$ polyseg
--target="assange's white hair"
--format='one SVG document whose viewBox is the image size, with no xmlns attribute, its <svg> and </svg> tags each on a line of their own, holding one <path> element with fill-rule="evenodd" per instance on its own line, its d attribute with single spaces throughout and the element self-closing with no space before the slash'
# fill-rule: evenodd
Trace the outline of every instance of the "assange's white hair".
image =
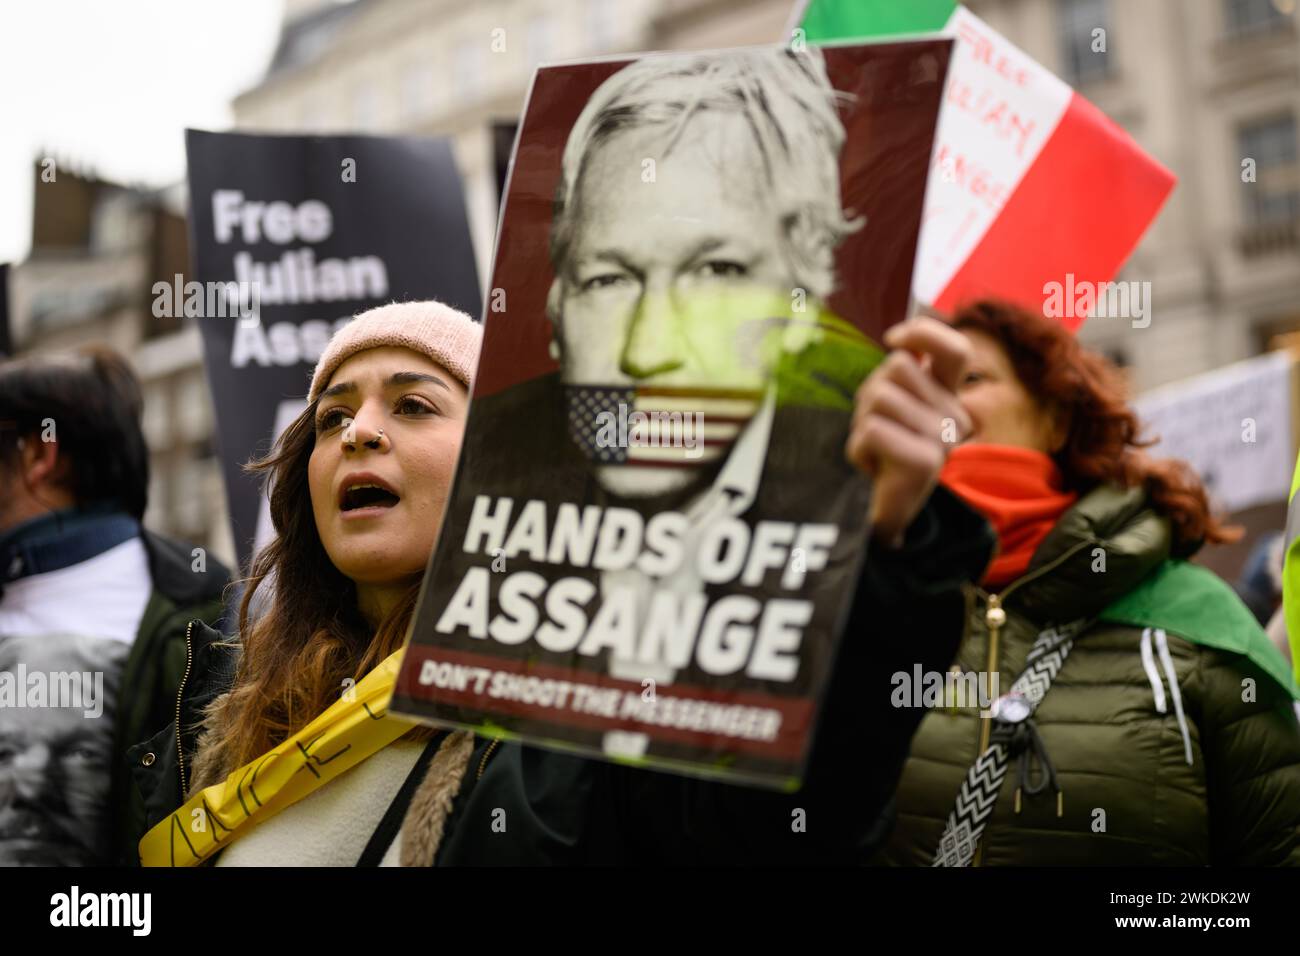
<svg viewBox="0 0 1300 956">
<path fill-rule="evenodd" d="M 639 60 L 610 77 L 593 94 L 571 130 L 563 155 L 561 180 L 555 198 L 550 256 L 558 274 L 562 274 L 574 231 L 573 211 L 583 167 L 595 148 L 619 131 L 656 126 L 664 127 L 663 157 L 669 154 L 692 118 L 707 111 L 743 116 L 762 162 L 769 203 L 778 217 L 796 283 L 818 298 L 828 295 L 834 287 L 834 250 L 843 237 L 862 224 L 847 218 L 841 206 L 839 156 L 846 135 L 837 111 L 841 95 L 831 86 L 821 52 L 813 48 L 798 52 L 778 46 L 704 54 L 652 55 Z"/>
</svg>

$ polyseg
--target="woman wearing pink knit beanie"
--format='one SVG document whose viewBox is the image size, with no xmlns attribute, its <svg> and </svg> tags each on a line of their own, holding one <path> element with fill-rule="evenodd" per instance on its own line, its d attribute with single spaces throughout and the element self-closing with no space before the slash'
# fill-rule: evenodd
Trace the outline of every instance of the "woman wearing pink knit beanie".
<svg viewBox="0 0 1300 956">
<path fill-rule="evenodd" d="M 221 865 L 352 865 L 357 863 L 392 799 L 425 751 L 433 731 L 385 716 L 379 703 L 362 714 L 347 694 L 374 673 L 387 674 L 405 637 L 426 564 L 434 547 L 458 458 L 482 335 L 481 326 L 452 307 L 433 301 L 389 304 L 363 313 L 334 335 L 313 372 L 307 409 L 284 433 L 270 455 L 248 466 L 269 478 L 270 510 L 277 536 L 255 558 L 239 610 L 239 637 L 242 648 L 233 682 L 228 678 L 234 645 L 197 621 L 191 628 L 192 670 L 182 690 L 181 727 L 202 721 L 203 730 L 191 754 L 173 747 L 185 796 L 203 790 L 209 812 L 219 821 L 220 851 L 194 856 Z M 310 722 L 314 739 L 299 744 L 316 790 L 269 800 L 274 757 Z M 238 784 L 216 790 L 253 760 L 260 767 L 257 812 Z M 363 759 L 328 783 L 329 754 Z M 345 735 L 329 746 L 315 732 L 318 724 Z M 274 580 L 269 599 L 253 602 L 259 587 Z M 264 804 L 286 805 L 268 817 Z M 289 774 L 295 788 L 309 776 Z"/>
</svg>

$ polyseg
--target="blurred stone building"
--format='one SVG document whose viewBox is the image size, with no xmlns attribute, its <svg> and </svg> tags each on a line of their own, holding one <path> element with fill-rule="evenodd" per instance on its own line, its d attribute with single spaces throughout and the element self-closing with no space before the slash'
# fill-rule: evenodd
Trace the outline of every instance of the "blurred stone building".
<svg viewBox="0 0 1300 956">
<path fill-rule="evenodd" d="M 969 4 L 987 22 L 1089 98 L 1178 176 L 1178 185 L 1120 277 L 1152 283 L 1151 327 L 1135 330 L 1123 319 L 1098 319 L 1086 324 L 1081 338 L 1129 366 L 1138 391 L 1215 368 L 1272 348 L 1282 335 L 1300 329 L 1300 160 L 1297 153 L 1297 115 L 1300 111 L 1300 39 L 1294 0 L 982 0 Z M 1105 52 L 1095 52 L 1097 29 L 1103 30 Z"/>
</svg>

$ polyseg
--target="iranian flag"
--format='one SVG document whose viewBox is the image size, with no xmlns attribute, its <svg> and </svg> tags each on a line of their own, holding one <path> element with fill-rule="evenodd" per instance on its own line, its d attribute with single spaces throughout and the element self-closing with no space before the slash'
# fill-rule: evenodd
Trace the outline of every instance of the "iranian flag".
<svg viewBox="0 0 1300 956">
<path fill-rule="evenodd" d="M 808 42 L 939 32 L 956 38 L 932 158 L 913 281 L 915 298 L 945 313 L 972 297 L 997 296 L 1042 309 L 1050 282 L 1064 286 L 1107 282 L 1114 277 L 1170 193 L 1176 178 L 1102 112 L 962 6 L 949 0 L 806 0 L 795 13 Z M 1061 320 L 1076 329 L 1082 316 Z"/>
</svg>

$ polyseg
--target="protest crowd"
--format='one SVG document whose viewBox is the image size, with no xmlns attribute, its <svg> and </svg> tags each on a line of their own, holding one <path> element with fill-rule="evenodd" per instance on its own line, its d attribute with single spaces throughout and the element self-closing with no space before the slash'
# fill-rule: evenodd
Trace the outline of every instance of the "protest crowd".
<svg viewBox="0 0 1300 956">
<path fill-rule="evenodd" d="M 479 285 L 453 157 L 445 141 L 187 132 L 192 279 L 224 290 L 197 314 L 237 555 L 233 563 L 144 526 L 151 487 L 146 399 L 130 356 L 103 345 L 12 353 L 0 361 L 0 864 L 153 867 L 537 865 L 1300 866 L 1300 589 L 1287 549 L 1300 532 L 1272 526 L 1238 581 L 1216 574 L 1205 556 L 1248 539 L 1194 464 L 1162 453 L 1120 367 L 1079 337 L 1083 320 L 1045 307 L 1045 280 L 1111 281 L 1175 185 L 1160 161 L 962 6 L 936 2 L 937 22 L 914 22 L 879 0 L 812 0 L 794 5 L 795 43 L 543 65 L 516 130 L 490 277 Z M 1062 134 L 1113 159 L 1125 184 L 1112 230 L 1034 195 L 1015 205 Z M 934 158 L 978 155 L 993 168 L 990 197 Z M 980 82 L 1017 117 L 1004 126 L 970 120 Z M 1066 218 L 1066 229 L 1037 232 L 1033 216 Z"/>
</svg>

